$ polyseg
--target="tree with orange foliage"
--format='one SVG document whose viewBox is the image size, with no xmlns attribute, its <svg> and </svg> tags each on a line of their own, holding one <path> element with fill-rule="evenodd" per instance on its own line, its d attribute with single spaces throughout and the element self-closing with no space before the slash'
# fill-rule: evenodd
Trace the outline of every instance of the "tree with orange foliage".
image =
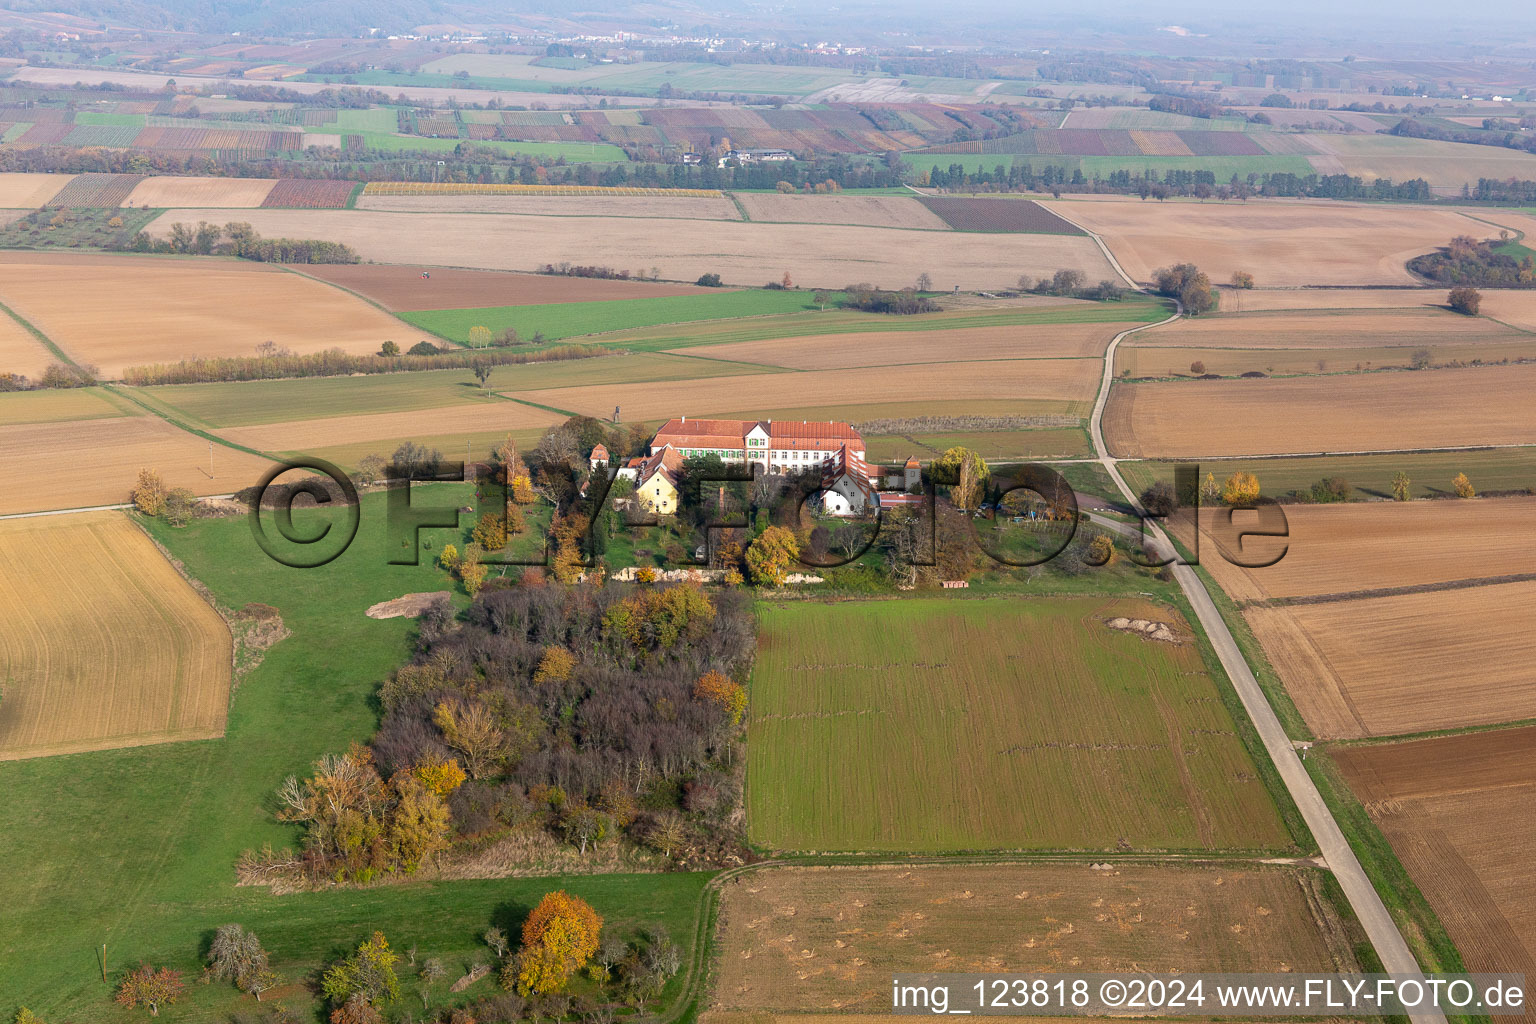
<svg viewBox="0 0 1536 1024">
<path fill-rule="evenodd" d="M 1256 503 L 1260 495 L 1260 484 L 1255 475 L 1245 471 L 1240 471 L 1228 477 L 1222 488 L 1222 501 L 1232 507 L 1251 507 Z"/>
<path fill-rule="evenodd" d="M 603 919 L 585 901 L 561 890 L 547 894 L 529 916 L 523 927 L 523 944 L 516 961 L 518 991 L 523 995 L 552 993 L 562 990 L 569 980 L 598 950 Z"/>
<path fill-rule="evenodd" d="M 575 656 L 568 650 L 562 647 L 552 645 L 545 648 L 533 677 L 533 683 L 542 683 L 548 681 L 563 682 L 569 679 L 576 666 Z"/>
<path fill-rule="evenodd" d="M 131 1009 L 142 1005 L 148 1008 L 152 1016 L 158 1016 L 161 1006 L 174 1003 L 183 993 L 185 988 L 180 972 L 167 968 L 156 969 L 148 964 L 142 964 L 126 976 L 120 984 L 115 997 L 116 1003 Z"/>
<path fill-rule="evenodd" d="M 696 700 L 715 705 L 725 712 L 732 726 L 739 725 L 747 706 L 747 692 L 742 686 L 718 671 L 710 671 L 701 676 L 696 682 L 693 695 Z"/>
</svg>

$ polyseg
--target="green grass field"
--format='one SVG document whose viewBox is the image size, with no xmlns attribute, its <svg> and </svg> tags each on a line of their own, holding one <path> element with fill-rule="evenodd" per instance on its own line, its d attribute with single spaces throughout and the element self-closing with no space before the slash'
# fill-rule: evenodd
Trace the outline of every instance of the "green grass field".
<svg viewBox="0 0 1536 1024">
<path fill-rule="evenodd" d="M 1172 309 L 1165 301 L 1136 298 L 1115 302 L 1077 303 L 1055 307 L 1035 308 L 1021 307 L 982 311 L 963 310 L 906 316 L 894 316 L 829 308 L 727 324 L 710 323 L 631 330 L 595 341 L 633 351 L 661 351 L 727 343 L 830 334 L 1083 323 L 1146 323 L 1164 319 Z"/>
<path fill-rule="evenodd" d="M 29 423 L 75 421 L 142 415 L 143 411 L 103 388 L 83 388 L 62 390 L 40 390 L 0 394 L 0 425 L 13 425 Z"/>
<path fill-rule="evenodd" d="M 794 290 L 738 290 L 713 294 L 583 302 L 417 311 L 396 314 L 411 324 L 457 342 L 466 344 L 471 327 L 484 326 L 498 333 L 512 326 L 525 339 L 540 331 L 550 340 L 590 334 L 666 324 L 786 313 L 805 310 L 812 306 L 812 295 Z"/>
<path fill-rule="evenodd" d="M 1239 470 L 1255 473 L 1265 495 L 1282 496 L 1293 490 L 1307 490 L 1316 481 L 1330 477 L 1342 477 L 1354 487 L 1356 498 L 1392 498 L 1392 480 L 1398 471 L 1409 473 L 1412 497 L 1445 497 L 1454 493 L 1450 480 L 1459 472 L 1465 472 L 1479 492 L 1536 489 L 1536 447 L 1393 455 L 1337 456 L 1212 461 L 1201 465 L 1201 474 L 1214 473 L 1218 481 Z M 1173 480 L 1173 462 L 1130 461 L 1119 463 L 1128 484 L 1139 493 L 1157 479 Z"/>
<path fill-rule="evenodd" d="M 563 887 L 585 897 L 619 930 L 658 920 L 687 947 L 704 875 L 680 874 L 419 883 L 282 896 L 234 885 L 234 861 L 244 849 L 297 844 L 297 829 L 274 821 L 272 791 L 288 774 L 304 772 L 315 757 L 369 736 L 375 728 L 374 687 L 412 652 L 410 620 L 371 620 L 362 613 L 372 603 L 413 591 L 448 589 L 445 574 L 428 564 L 406 567 L 386 565 L 383 494 L 364 496 L 359 537 L 345 554 L 320 570 L 287 569 L 260 553 L 245 519 L 204 520 L 179 531 L 156 526 L 153 532 L 226 606 L 258 601 L 275 605 L 294 634 L 271 649 L 263 663 L 241 682 L 232 700 L 226 739 L 0 763 L 0 784 L 8 794 L 0 813 L 0 906 L 0 990 L 5 1014 L 24 1003 L 49 1020 L 123 1022 L 127 1016 L 110 1002 L 114 984 L 103 984 L 98 956 L 104 942 L 109 979 L 145 959 L 198 976 L 200 946 L 217 925 L 239 921 L 261 935 L 285 984 L 311 981 L 317 968 L 379 927 L 398 950 L 417 945 L 420 957 L 441 956 L 456 978 L 466 961 L 484 949 L 477 936 L 493 922 L 513 932 L 522 914 L 546 891 Z M 189 984 L 187 998 L 170 1013 L 173 1020 L 225 1020 L 235 1008 L 255 1006 L 231 987 Z M 464 502 L 468 486 L 432 485 L 415 496 L 425 505 Z M 317 1010 L 303 986 L 289 988 L 280 999 L 307 1020 Z M 494 990 L 483 980 L 463 994 L 466 999 Z M 426 531 L 438 548 L 454 531 Z M 298 529 L 312 527 L 301 520 L 324 512 L 297 512 Z"/>
<path fill-rule="evenodd" d="M 902 154 L 902 160 L 917 173 L 938 167 L 947 170 L 952 164 L 961 164 L 969 174 L 983 169 L 990 172 L 1000 165 L 1006 168 L 1015 163 L 1039 170 L 1047 166 L 1059 167 L 1068 171 L 1079 170 L 1089 178 L 1104 179 L 1121 170 L 1137 174 L 1148 171 L 1159 177 L 1170 170 L 1187 171 L 1204 170 L 1213 172 L 1218 183 L 1225 183 L 1234 174 L 1245 176 L 1250 173 L 1291 173 L 1302 175 L 1315 173 L 1315 169 L 1306 157 L 1294 155 L 1212 156 L 1083 156 L 1040 154 L 960 154 L 923 152 Z"/>
<path fill-rule="evenodd" d="M 474 140 L 471 145 L 490 147 L 509 154 L 537 156 L 576 162 L 624 163 L 627 158 L 619 147 L 604 143 L 564 142 L 515 142 L 499 140 Z M 465 141 L 457 138 L 438 138 L 394 134 L 388 131 L 365 131 L 345 133 L 361 135 L 366 147 L 372 150 L 438 152 L 451 151 Z"/>
<path fill-rule="evenodd" d="M 748 807 L 751 838 L 766 848 L 825 851 L 1286 849 L 1292 842 L 1194 645 L 1166 645 L 1107 628 L 1101 620 L 1116 615 L 1180 621 L 1169 608 L 1132 598 L 1021 600 L 922 599 L 872 603 L 760 605 L 760 652 L 752 679 L 748 750 Z"/>
</svg>

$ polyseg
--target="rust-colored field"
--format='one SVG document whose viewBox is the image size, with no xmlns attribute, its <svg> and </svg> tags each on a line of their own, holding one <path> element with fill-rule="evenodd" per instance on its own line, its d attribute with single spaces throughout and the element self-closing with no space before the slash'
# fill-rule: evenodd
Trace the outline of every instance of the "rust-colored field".
<svg viewBox="0 0 1536 1024">
<path fill-rule="evenodd" d="M 916 197 L 890 196 L 802 195 L 767 193 L 739 193 L 736 197 L 753 221 L 856 225 L 898 228 L 922 228 L 936 230 L 950 230 L 949 225 L 923 205 Z"/>
<path fill-rule="evenodd" d="M 706 273 L 719 273 L 727 283 L 756 286 L 779 279 L 787 270 L 801 287 L 840 287 L 856 281 L 892 288 L 910 286 L 921 273 L 929 273 L 936 289 L 1012 288 L 1020 275 L 1048 276 L 1058 269 L 1079 269 L 1093 282 L 1115 276 L 1097 246 L 1087 237 L 1038 234 L 999 234 L 980 245 L 968 234 L 942 231 L 903 231 L 885 228 L 620 217 L 566 219 L 517 215 L 416 214 L 350 210 L 295 211 L 268 209 L 242 214 L 261 234 L 273 237 L 315 237 L 346 243 L 372 261 L 531 271 L 544 263 L 604 264 L 624 268 L 658 268 L 663 279 L 691 281 Z M 160 216 L 151 226 L 152 234 L 167 235 L 173 224 L 219 219 L 215 211 L 179 210 Z"/>
<path fill-rule="evenodd" d="M 1131 277 L 1148 282 L 1157 267 L 1180 262 L 1194 262 L 1217 283 L 1225 282 L 1236 269 L 1251 272 L 1261 287 L 1319 284 L 1379 285 L 1416 283 L 1404 266 L 1406 260 L 1463 233 L 1486 239 L 1496 234 L 1494 227 L 1451 211 L 1417 207 L 1357 206 L 1338 202 L 1166 203 L 1063 201 L 1046 205 L 1101 236 Z"/>
<path fill-rule="evenodd" d="M 275 185 L 275 179 L 225 178 L 221 177 L 150 177 L 140 182 L 121 205 L 127 207 L 171 208 L 176 207 L 256 208 L 261 206 Z"/>
<path fill-rule="evenodd" d="M 542 216 L 595 217 L 632 217 L 719 220 L 741 220 L 740 213 L 729 199 L 721 197 L 503 195 L 448 194 L 440 195 L 381 195 L 365 193 L 356 201 L 356 208 L 361 210 L 424 213 L 520 214 Z"/>
<path fill-rule="evenodd" d="M 1239 568 L 1221 557 L 1215 546 L 1202 552 L 1202 562 L 1231 597 L 1242 600 L 1352 593 L 1365 590 L 1413 586 L 1536 572 L 1536 499 L 1526 497 L 1283 506 L 1289 533 L 1287 552 L 1274 566 L 1255 569 Z M 1244 544 L 1250 555 L 1272 555 L 1279 550 L 1278 541 L 1254 538 Z M 1202 514 L 1206 543 L 1214 545 L 1227 530 L 1215 526 L 1217 511 Z M 1234 513 L 1238 526 L 1254 521 L 1255 513 Z M 1459 592 L 1441 595 L 1449 603 Z"/>
<path fill-rule="evenodd" d="M 0 173 L 0 208 L 38 208 L 47 204 L 75 176 L 70 174 L 30 173 Z"/>
<path fill-rule="evenodd" d="M 6 628 L 0 632 L 0 662 L 6 669 L 4 701 L 0 706 L 0 760 L 221 736 L 224 730 L 231 678 L 231 637 L 223 620 L 170 565 L 142 532 L 120 512 L 0 522 L 0 607 L 5 610 Z"/>
<path fill-rule="evenodd" d="M 537 429 L 560 423 L 564 417 L 520 403 L 508 401 L 487 405 L 459 406 L 402 412 L 332 417 L 231 428 L 219 431 L 220 436 L 244 446 L 267 452 L 306 452 L 325 447 L 345 446 L 371 441 L 396 442 L 424 437 Z"/>
<path fill-rule="evenodd" d="M 879 1012 L 889 1009 L 892 972 L 1170 971 L 1356 971 L 1339 926 L 1318 897 L 1316 873 L 1278 868 L 998 864 L 765 869 L 733 878 L 724 885 L 713 1010 Z"/>
<path fill-rule="evenodd" d="M 50 363 L 59 361 L 43 344 L 12 317 L 0 310 L 0 373 L 16 373 L 35 379 Z"/>
<path fill-rule="evenodd" d="M 1531 341 L 1530 335 L 1495 322 L 1431 309 L 1414 310 L 1313 313 L 1248 313 L 1238 316 L 1183 318 L 1167 325 L 1131 335 L 1126 342 L 1130 346 L 1330 349 L 1381 346 L 1432 347 L 1438 342 L 1453 344 L 1482 341 L 1519 343 Z"/>
<path fill-rule="evenodd" d="M 691 285 L 649 283 L 497 271 L 452 269 L 435 267 L 360 264 L 354 265 L 313 265 L 302 268 L 303 273 L 357 292 L 388 309 L 399 311 L 595 301 L 717 293 L 719 289 L 706 289 Z"/>
<path fill-rule="evenodd" d="M 816 370 L 799 373 L 718 377 L 676 381 L 551 389 L 527 393 L 540 404 L 595 416 L 610 416 L 617 404 L 626 420 L 733 412 L 746 408 L 766 409 L 819 406 L 855 406 L 879 403 L 1051 399 L 1090 404 L 1099 382 L 1101 362 L 1090 359 L 1055 359 L 1031 361 L 952 362 L 863 369 Z"/>
<path fill-rule="evenodd" d="M 709 357 L 808 370 L 970 360 L 1050 358 L 1101 356 L 1109 341 L 1128 324 L 1103 323 L 1099 324 L 1055 324 L 818 335 L 711 345 L 707 350 Z"/>
<path fill-rule="evenodd" d="M 39 329 L 78 362 L 93 363 L 109 378 L 120 376 L 126 367 L 198 356 L 255 355 L 258 346 L 268 341 L 301 353 L 336 348 L 359 353 L 377 351 L 385 340 L 394 340 L 406 349 L 422 333 L 351 295 L 304 276 L 261 265 L 205 260 L 6 253 L 0 256 L 0 300 Z"/>
<path fill-rule="evenodd" d="M 1536 419 L 1529 411 L 1529 397 L 1536 389 L 1536 364 L 1286 378 L 1115 384 L 1105 414 L 1105 436 L 1111 451 L 1120 457 L 1175 458 L 1405 449 L 1536 442 Z"/>
<path fill-rule="evenodd" d="M 1249 608 L 1244 614 L 1314 734 L 1324 739 L 1393 735 L 1493 724 L 1536 718 L 1536 687 L 1530 686 L 1530 609 L 1536 606 L 1536 583 L 1526 582 L 1306 605 Z"/>
<path fill-rule="evenodd" d="M 229 493 L 254 484 L 269 464 L 259 458 L 215 444 L 212 455 L 214 476 L 209 474 L 210 444 L 204 439 L 182 431 L 155 417 L 129 416 L 66 422 L 45 422 L 0 426 L 0 464 L 6 468 L 6 486 L 0 490 L 0 514 L 125 503 L 141 466 L 158 469 L 169 487 L 186 487 L 201 495 Z"/>
<path fill-rule="evenodd" d="M 1446 928 L 1471 971 L 1508 971 L 1536 975 L 1536 861 L 1530 856 L 1531 838 L 1536 832 L 1536 727 L 1339 750 L 1333 754 L 1341 770 Z"/>
</svg>

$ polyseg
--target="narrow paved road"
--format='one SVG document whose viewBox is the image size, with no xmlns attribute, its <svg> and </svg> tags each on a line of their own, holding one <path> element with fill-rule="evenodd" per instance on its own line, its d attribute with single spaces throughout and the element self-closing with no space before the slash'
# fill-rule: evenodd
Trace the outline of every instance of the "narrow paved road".
<svg viewBox="0 0 1536 1024">
<path fill-rule="evenodd" d="M 1174 565 L 1173 573 L 1218 657 L 1290 795 L 1318 845 L 1327 867 L 1333 872 L 1387 974 L 1422 977 L 1420 968 L 1392 917 L 1370 881 L 1296 751 L 1199 575 L 1188 565 Z M 1115 353 L 1126 336 L 1178 319 L 1181 309 L 1165 320 L 1132 328 L 1115 336 L 1106 349 L 1100 390 L 1090 420 L 1090 436 L 1097 458 L 1126 500 L 1139 510 L 1139 501 L 1121 474 L 1103 439 L 1102 420 L 1112 383 Z M 1149 539 L 1170 555 L 1176 549 L 1155 520 L 1147 520 Z M 1445 1024 L 1445 1016 L 1436 1010 L 1412 1015 L 1412 1019 L 1429 1024 Z M 1095 516 L 1096 520 L 1126 533 L 1136 533 L 1136 527 Z"/>
</svg>

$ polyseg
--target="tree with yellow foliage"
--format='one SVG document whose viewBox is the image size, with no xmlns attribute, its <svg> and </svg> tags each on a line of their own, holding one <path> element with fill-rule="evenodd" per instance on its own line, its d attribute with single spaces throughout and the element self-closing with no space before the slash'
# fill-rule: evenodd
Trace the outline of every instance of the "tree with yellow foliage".
<svg viewBox="0 0 1536 1024">
<path fill-rule="evenodd" d="M 444 544 L 438 559 L 440 566 L 450 572 L 456 572 L 460 561 L 460 556 L 456 548 L 452 543 Z"/>
<path fill-rule="evenodd" d="M 446 798 L 464 782 L 467 777 L 455 758 L 444 759 L 436 755 L 431 755 L 416 764 L 412 770 L 417 778 L 440 797 Z"/>
<path fill-rule="evenodd" d="M 472 533 L 472 537 L 484 549 L 490 551 L 499 551 L 505 547 L 508 533 L 506 517 L 488 512 L 480 517 Z"/>
<path fill-rule="evenodd" d="M 443 734 L 448 745 L 459 752 L 465 759 L 464 766 L 470 776 L 478 780 L 493 772 L 501 763 L 507 752 L 508 740 L 494 713 L 480 700 L 464 701 L 457 698 L 441 701 L 435 708 L 433 719 Z"/>
<path fill-rule="evenodd" d="M 399 993 L 398 978 L 395 967 L 400 957 L 392 951 L 384 934 L 376 930 L 371 937 L 358 946 L 355 952 L 342 961 L 332 965 L 322 977 L 322 990 L 327 999 L 340 1006 L 357 997 L 369 1005 L 396 999 Z"/>
<path fill-rule="evenodd" d="M 552 645 L 545 648 L 533 677 L 533 683 L 554 682 L 563 682 L 569 679 L 576 665 L 576 658 L 570 651 L 562 647 Z"/>
<path fill-rule="evenodd" d="M 457 574 L 467 593 L 471 598 L 475 597 L 484 585 L 488 570 L 481 561 L 482 550 L 479 544 L 471 542 L 467 547 L 457 566 Z"/>
<path fill-rule="evenodd" d="M 745 554 L 745 564 L 754 584 L 769 586 L 779 586 L 783 584 L 791 567 L 799 557 L 799 544 L 793 532 L 785 527 L 770 526 L 759 536 L 752 541 Z"/>
<path fill-rule="evenodd" d="M 747 706 L 747 692 L 742 686 L 718 671 L 710 671 L 701 676 L 696 682 L 693 695 L 696 700 L 715 705 L 725 712 L 732 726 L 739 725 Z"/>
<path fill-rule="evenodd" d="M 1471 498 L 1475 496 L 1476 492 L 1467 475 L 1463 472 L 1459 472 L 1453 479 L 1452 484 L 1454 491 L 1459 498 Z"/>
<path fill-rule="evenodd" d="M 436 853 L 448 847 L 452 827 L 449 810 L 441 797 L 412 773 L 400 773 L 390 780 L 397 802 L 391 812 L 385 837 L 395 861 L 409 875 Z"/>
<path fill-rule="evenodd" d="M 1260 483 L 1255 475 L 1245 471 L 1240 471 L 1228 477 L 1223 486 L 1222 499 L 1227 505 L 1235 507 L 1251 507 L 1256 503 L 1260 495 Z"/>
<path fill-rule="evenodd" d="M 515 962 L 517 990 L 523 995 L 552 993 L 562 990 L 570 979 L 598 951 L 603 919 L 584 901 L 561 890 L 546 895 L 525 921 L 522 934 L 523 945 Z"/>
<path fill-rule="evenodd" d="M 137 483 L 130 493 L 130 499 L 141 514 L 148 516 L 159 516 L 164 509 L 167 496 L 167 489 L 159 473 L 151 468 L 141 468 L 138 475 Z"/>
</svg>

